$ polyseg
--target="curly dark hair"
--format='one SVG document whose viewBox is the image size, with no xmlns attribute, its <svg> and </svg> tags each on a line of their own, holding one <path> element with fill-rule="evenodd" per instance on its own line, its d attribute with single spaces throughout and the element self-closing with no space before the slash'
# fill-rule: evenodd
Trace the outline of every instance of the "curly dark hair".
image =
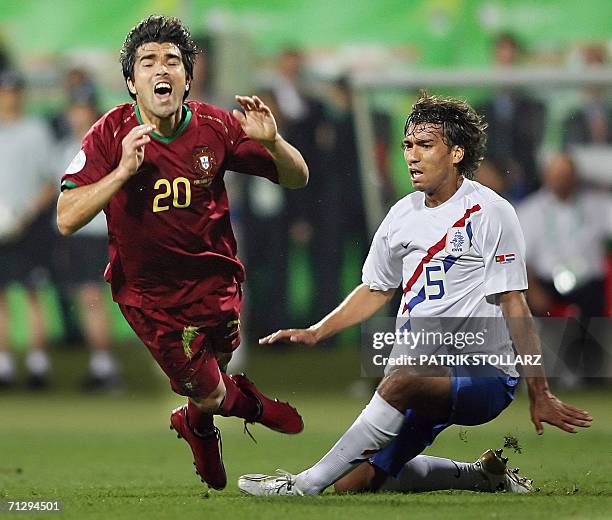
<svg viewBox="0 0 612 520">
<path fill-rule="evenodd" d="M 449 148 L 456 145 L 464 149 L 464 157 L 458 165 L 459 173 L 469 179 L 473 179 L 475 173 L 484 157 L 486 146 L 487 137 L 486 133 L 487 123 L 467 102 L 452 98 L 448 98 L 431 95 L 423 91 L 413 106 L 411 112 L 406 121 L 403 135 L 407 135 L 409 127 L 424 124 L 438 125 L 442 127 L 442 139 Z"/>
<path fill-rule="evenodd" d="M 146 43 L 171 43 L 177 46 L 180 52 L 188 81 L 193 78 L 193 66 L 199 50 L 188 29 L 178 18 L 159 15 L 152 15 L 135 25 L 127 35 L 120 52 L 120 61 L 124 79 L 133 79 L 137 48 Z M 135 100 L 135 95 L 129 92 L 131 97 Z"/>
</svg>

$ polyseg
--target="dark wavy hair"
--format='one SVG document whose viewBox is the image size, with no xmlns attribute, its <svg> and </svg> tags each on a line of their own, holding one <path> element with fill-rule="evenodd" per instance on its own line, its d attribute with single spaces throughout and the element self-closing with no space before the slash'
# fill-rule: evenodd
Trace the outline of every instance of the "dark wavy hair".
<svg viewBox="0 0 612 520">
<path fill-rule="evenodd" d="M 433 124 L 442 128 L 442 137 L 445 144 L 450 147 L 457 145 L 464 149 L 464 157 L 458 165 L 459 173 L 469 179 L 473 179 L 475 173 L 483 159 L 486 149 L 487 137 L 486 133 L 487 123 L 470 105 L 463 101 L 457 99 L 435 96 L 422 91 L 419 98 L 413 106 L 411 112 L 406 121 L 403 135 L 407 135 L 409 127 L 424 124 Z"/>
<path fill-rule="evenodd" d="M 180 20 L 174 17 L 168 17 L 161 15 L 152 15 L 140 22 L 130 30 L 124 42 L 120 52 L 120 61 L 124 79 L 133 79 L 137 48 L 146 43 L 171 43 L 177 46 L 181 54 L 188 81 L 193 78 L 193 65 L 199 51 L 196 44 L 192 38 L 188 29 Z M 135 100 L 135 95 L 129 92 L 131 97 Z"/>
</svg>

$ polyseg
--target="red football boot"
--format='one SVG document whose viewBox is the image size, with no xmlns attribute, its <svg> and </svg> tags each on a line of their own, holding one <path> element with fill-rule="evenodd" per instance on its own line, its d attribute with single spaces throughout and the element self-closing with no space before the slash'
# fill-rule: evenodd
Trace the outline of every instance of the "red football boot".
<svg viewBox="0 0 612 520">
<path fill-rule="evenodd" d="M 290 434 L 296 434 L 301 432 L 304 426 L 302 418 L 295 408 L 287 403 L 280 402 L 276 399 L 270 399 L 257 389 L 254 383 L 247 378 L 244 374 L 235 374 L 230 376 L 236 385 L 247 395 L 254 397 L 260 403 L 260 411 L 258 416 L 252 420 L 245 422 L 259 423 L 271 429 L 281 433 Z"/>
<path fill-rule="evenodd" d="M 224 489 L 227 483 L 227 478 L 222 458 L 222 452 L 220 431 L 216 427 L 209 435 L 202 437 L 194 433 L 188 423 L 187 416 L 187 404 L 173 410 L 170 419 L 170 429 L 177 432 L 177 437 L 185 439 L 192 451 L 197 474 L 201 477 L 202 481 L 207 483 L 209 487 L 219 490 Z"/>
</svg>

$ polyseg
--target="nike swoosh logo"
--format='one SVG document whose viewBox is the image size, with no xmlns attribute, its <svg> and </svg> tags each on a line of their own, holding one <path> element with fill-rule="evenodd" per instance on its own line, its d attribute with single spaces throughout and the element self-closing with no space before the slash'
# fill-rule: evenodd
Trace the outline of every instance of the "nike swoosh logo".
<svg viewBox="0 0 612 520">
<path fill-rule="evenodd" d="M 403 243 L 401 243 L 401 246 L 406 249 L 407 249 L 410 244 L 410 242 L 409 242 L 405 244 Z"/>
</svg>

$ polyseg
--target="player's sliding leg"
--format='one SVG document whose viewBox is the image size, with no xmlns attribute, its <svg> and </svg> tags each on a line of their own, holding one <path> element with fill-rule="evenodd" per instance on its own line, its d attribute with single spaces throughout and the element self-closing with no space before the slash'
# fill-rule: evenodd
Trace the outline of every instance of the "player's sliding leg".
<svg viewBox="0 0 612 520">
<path fill-rule="evenodd" d="M 381 382 L 377 391 L 358 419 L 324 458 L 312 467 L 297 475 L 295 484 L 306 495 L 318 494 L 336 481 L 358 464 L 383 448 L 399 434 L 404 422 L 404 413 L 408 408 L 417 409 L 432 422 L 441 421 L 449 416 L 451 404 L 451 384 L 449 376 L 431 377 L 421 377 L 402 370 L 395 370 Z"/>
<path fill-rule="evenodd" d="M 352 425 L 331 450 L 315 465 L 296 476 L 283 472 L 278 477 L 257 474 L 241 476 L 237 484 L 243 492 L 257 496 L 274 495 L 314 495 L 320 492 L 395 437 L 401 428 L 404 415 L 388 403 L 376 392 L 372 399 Z"/>
<path fill-rule="evenodd" d="M 396 370 L 383 380 L 373 398 L 353 424 L 330 451 L 315 465 L 294 477 L 288 474 L 266 478 L 261 475 L 246 475 L 240 478 L 239 487 L 244 492 L 257 495 L 276 495 L 280 494 L 301 495 L 314 495 L 321 492 L 370 456 L 384 447 L 398 435 L 404 422 L 404 413 L 407 408 L 419 409 L 423 415 L 428 417 L 433 421 L 441 421 L 450 414 L 451 394 L 450 376 L 420 377 L 403 370 Z"/>
<path fill-rule="evenodd" d="M 418 456 L 425 448 L 433 443 L 436 436 L 451 424 L 475 425 L 485 423 L 495 418 L 512 402 L 517 380 L 491 367 L 455 367 L 452 372 L 452 413 L 447 422 L 438 424 L 414 410 L 407 411 L 404 424 L 398 436 L 370 460 L 370 464 L 363 464 L 336 483 L 336 490 L 344 492 L 376 491 L 380 488 L 407 491 L 421 491 L 445 489 L 494 490 L 524 492 L 531 484 L 514 472 L 509 472 L 506 468 L 507 459 L 503 458 L 501 451 L 495 452 L 488 450 L 474 463 L 460 463 L 441 458 Z"/>
<path fill-rule="evenodd" d="M 402 412 L 396 409 L 383 399 L 379 393 L 375 393 L 369 404 L 365 408 L 355 422 L 325 456 L 312 467 L 298 474 L 295 481 L 297 487 L 303 494 L 312 495 L 319 493 L 369 456 L 383 447 L 395 437 L 401 428 L 404 417 Z"/>
<path fill-rule="evenodd" d="M 474 490 L 491 490 L 490 484 L 485 474 L 474 464 L 424 455 L 419 455 L 407 463 L 400 473 L 397 479 L 390 477 L 386 479 L 381 488 L 382 490 L 412 492 L 419 492 L 451 489 Z"/>
<path fill-rule="evenodd" d="M 419 455 L 404 465 L 397 478 L 389 475 L 384 471 L 369 461 L 362 464 L 353 471 L 335 483 L 334 488 L 339 493 L 352 493 L 385 491 L 418 492 L 455 489 L 488 491 L 492 490 L 489 481 L 484 473 L 473 463 L 460 462 L 447 459 L 423 455 Z"/>
<path fill-rule="evenodd" d="M 340 493 L 374 492 L 379 491 L 408 492 L 420 492 L 444 490 L 462 490 L 486 492 L 503 491 L 521 493 L 532 492 L 532 481 L 519 475 L 518 467 L 511 471 L 506 467 L 507 459 L 502 457 L 502 450 L 487 450 L 473 463 L 456 461 L 449 459 L 424 455 L 419 455 L 404 465 L 397 478 L 390 476 L 384 471 L 370 462 L 363 463 L 336 483 L 335 490 Z"/>
<path fill-rule="evenodd" d="M 378 491 L 386 481 L 387 477 L 392 478 L 398 476 L 408 462 L 418 457 L 434 441 L 435 437 L 449 425 L 448 420 L 439 420 L 420 413 L 410 408 L 405 414 L 402 427 L 397 437 L 382 450 L 375 454 L 366 464 L 362 464 L 354 470 L 335 483 L 336 491 L 347 492 Z"/>
<path fill-rule="evenodd" d="M 379 490 L 389 475 L 396 479 L 407 463 L 419 455 L 435 438 L 443 430 L 451 424 L 472 425 L 483 424 L 493 419 L 512 402 L 517 380 L 492 367 L 453 367 L 450 377 L 402 377 L 403 372 L 396 370 L 381 383 L 378 392 L 386 398 L 387 404 L 397 411 L 407 404 L 411 407 L 406 412 L 401 429 L 387 435 L 386 446 L 372 457 L 371 462 L 379 471 L 374 473 L 363 464 L 354 472 L 348 474 L 337 483 L 341 491 Z M 363 415 L 367 415 L 367 406 L 362 415 L 331 451 L 316 465 L 296 476 L 285 474 L 276 477 L 263 475 L 243 475 L 239 481 L 239 488 L 246 493 L 257 495 L 296 495 L 316 493 L 352 469 L 354 465 L 342 461 L 351 460 L 356 450 L 373 449 L 374 442 L 363 439 L 356 439 L 356 445 L 351 449 L 349 433 L 359 431 L 357 427 Z M 444 462 L 428 464 L 433 479 L 440 485 L 450 467 Z M 469 467 L 464 467 L 464 480 L 466 487 L 483 479 Z M 512 478 L 505 469 L 497 473 Z M 424 469 L 418 462 L 411 469 Z M 494 474 L 489 463 L 485 470 Z"/>
</svg>

